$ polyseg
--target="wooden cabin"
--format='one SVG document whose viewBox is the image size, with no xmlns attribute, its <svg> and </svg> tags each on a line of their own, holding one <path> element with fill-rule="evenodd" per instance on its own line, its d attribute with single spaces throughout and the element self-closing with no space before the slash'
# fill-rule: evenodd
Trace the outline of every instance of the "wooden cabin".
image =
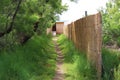
<svg viewBox="0 0 120 80">
<path fill-rule="evenodd" d="M 54 35 L 59 34 L 63 34 L 63 32 L 64 22 L 56 22 L 52 27 L 47 29 L 47 34 L 52 33 Z"/>
</svg>

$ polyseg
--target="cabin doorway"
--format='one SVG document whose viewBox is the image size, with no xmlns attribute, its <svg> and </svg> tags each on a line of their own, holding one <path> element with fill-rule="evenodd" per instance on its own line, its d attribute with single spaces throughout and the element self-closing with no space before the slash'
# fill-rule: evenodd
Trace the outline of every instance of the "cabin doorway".
<svg viewBox="0 0 120 80">
<path fill-rule="evenodd" d="M 55 36 L 56 36 L 56 23 L 55 23 L 52 28 L 52 35 Z"/>
</svg>

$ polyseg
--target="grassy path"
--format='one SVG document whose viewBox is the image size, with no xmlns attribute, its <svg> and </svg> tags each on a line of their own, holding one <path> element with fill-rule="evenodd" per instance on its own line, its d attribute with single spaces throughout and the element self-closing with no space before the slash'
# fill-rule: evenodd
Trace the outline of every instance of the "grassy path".
<svg viewBox="0 0 120 80">
<path fill-rule="evenodd" d="M 53 40 L 55 45 L 57 56 L 57 64 L 56 65 L 57 67 L 55 76 L 53 80 L 64 80 L 64 72 L 62 66 L 63 66 L 63 62 L 64 58 L 60 49 L 57 43 L 57 41 L 58 37 L 54 37 Z"/>
</svg>

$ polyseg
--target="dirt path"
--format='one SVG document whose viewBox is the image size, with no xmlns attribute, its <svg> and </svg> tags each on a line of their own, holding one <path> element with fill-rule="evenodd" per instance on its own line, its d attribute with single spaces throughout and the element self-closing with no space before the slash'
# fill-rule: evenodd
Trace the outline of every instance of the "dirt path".
<svg viewBox="0 0 120 80">
<path fill-rule="evenodd" d="M 59 38 L 55 37 L 53 39 L 55 46 L 57 54 L 57 65 L 56 63 L 57 67 L 55 76 L 53 80 L 64 80 L 64 72 L 62 68 L 64 58 L 60 49 L 57 43 L 57 39 Z"/>
</svg>

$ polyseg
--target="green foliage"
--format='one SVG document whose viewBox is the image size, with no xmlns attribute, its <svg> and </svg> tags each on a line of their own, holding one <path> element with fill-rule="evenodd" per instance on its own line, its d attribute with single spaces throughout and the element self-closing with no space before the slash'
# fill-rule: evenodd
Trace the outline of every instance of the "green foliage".
<svg viewBox="0 0 120 80">
<path fill-rule="evenodd" d="M 11 33 L 9 32 L 13 32 L 15 31 L 14 35 L 11 34 L 12 36 L 17 37 L 19 38 L 16 38 L 20 40 L 14 40 L 15 43 L 19 43 L 21 39 L 25 36 L 30 37 L 34 35 L 34 34 L 43 35 L 41 34 L 46 34 L 46 30 L 47 28 L 52 26 L 56 21 L 57 19 L 58 21 L 58 14 L 60 14 L 64 11 L 65 11 L 67 7 L 65 6 L 67 5 L 62 5 L 61 0 L 49 0 L 47 3 L 46 0 L 3 0 L 5 1 L 0 1 L 0 23 L 1 21 L 0 26 L 0 36 L 2 32 L 3 33 L 6 35 Z M 6 38 L 8 39 L 7 35 Z M 4 38 L 2 37 L 0 37 L 0 38 Z M 2 43 L 1 41 L 0 45 Z M 19 4 L 19 8 L 18 6 Z M 8 29 L 8 33 L 7 31 Z M 37 30 L 34 30 L 35 29 Z"/>
<path fill-rule="evenodd" d="M 102 42 L 103 40 L 103 44 L 108 45 L 113 45 L 113 41 L 110 35 L 104 34 L 103 38 Z"/>
<path fill-rule="evenodd" d="M 120 48 L 120 37 L 119 38 L 118 36 L 117 43 Z"/>
<path fill-rule="evenodd" d="M 106 4 L 106 8 L 105 9 L 101 9 L 103 24 L 103 44 L 105 45 L 109 45 L 109 46 L 113 45 L 117 45 L 117 47 L 120 47 L 120 11 L 119 13 L 120 9 L 120 1 L 118 0 L 111 0 Z M 106 49 L 104 49 L 102 50 L 103 66 L 103 80 L 119 80 L 119 76 L 118 78 L 119 74 L 118 74 L 119 72 L 118 65 L 120 64 L 119 59 L 119 52 Z"/>
<path fill-rule="evenodd" d="M 41 36 L 41 37 L 34 35 L 36 36 L 34 36 L 23 46 L 13 46 L 15 47 L 11 50 L 6 51 L 2 51 L 0 54 L 0 80 L 52 80 L 52 79 L 54 75 L 55 69 L 56 65 L 55 67 L 56 55 L 54 49 L 54 47 L 51 41 L 51 40 L 52 39 L 45 36 Z"/>
<path fill-rule="evenodd" d="M 85 53 L 80 52 L 75 49 L 75 47 L 72 42 L 67 39 L 64 35 L 61 35 L 59 38 L 58 42 L 62 51 L 64 55 L 64 59 L 65 57 L 64 62 L 65 62 L 64 66 L 66 69 L 66 71 L 65 76 L 66 74 L 65 80 L 95 80 L 97 79 L 95 67 L 91 65 L 89 61 L 87 61 L 87 59 L 85 55 Z"/>
<path fill-rule="evenodd" d="M 58 15 L 62 13 L 62 12 L 66 10 L 66 5 L 62 5 L 61 0 L 47 0 L 49 1 L 43 0 L 0 0 L 0 80 L 52 80 L 52 78 L 54 75 L 56 55 L 54 51 L 54 47 L 52 43 L 50 38 L 47 37 L 42 35 L 46 33 L 46 30 L 47 28 L 52 26 L 58 19 Z M 23 42 L 23 40 L 27 40 L 28 41 L 24 44 L 20 45 L 19 43 Z M 38 36 L 39 34 L 40 36 L 40 37 Z"/>
<path fill-rule="evenodd" d="M 118 67 L 117 66 L 120 64 L 119 60 L 119 56 L 120 56 L 119 52 L 111 51 L 107 49 L 102 49 L 102 53 L 103 65 L 102 64 L 103 68 L 103 77 L 102 75 L 103 79 L 104 80 L 114 80 L 114 69 Z"/>
<path fill-rule="evenodd" d="M 106 45 L 117 44 L 119 48 L 119 43 L 120 29 L 120 12 L 119 14 L 120 9 L 118 8 L 120 8 L 119 4 L 120 4 L 119 0 L 111 0 L 106 4 L 106 8 L 105 9 L 101 9 L 102 16 L 103 22 L 103 43 Z"/>
<path fill-rule="evenodd" d="M 120 64 L 118 67 L 114 69 L 114 75 L 115 79 L 113 80 L 120 80 Z"/>
</svg>

